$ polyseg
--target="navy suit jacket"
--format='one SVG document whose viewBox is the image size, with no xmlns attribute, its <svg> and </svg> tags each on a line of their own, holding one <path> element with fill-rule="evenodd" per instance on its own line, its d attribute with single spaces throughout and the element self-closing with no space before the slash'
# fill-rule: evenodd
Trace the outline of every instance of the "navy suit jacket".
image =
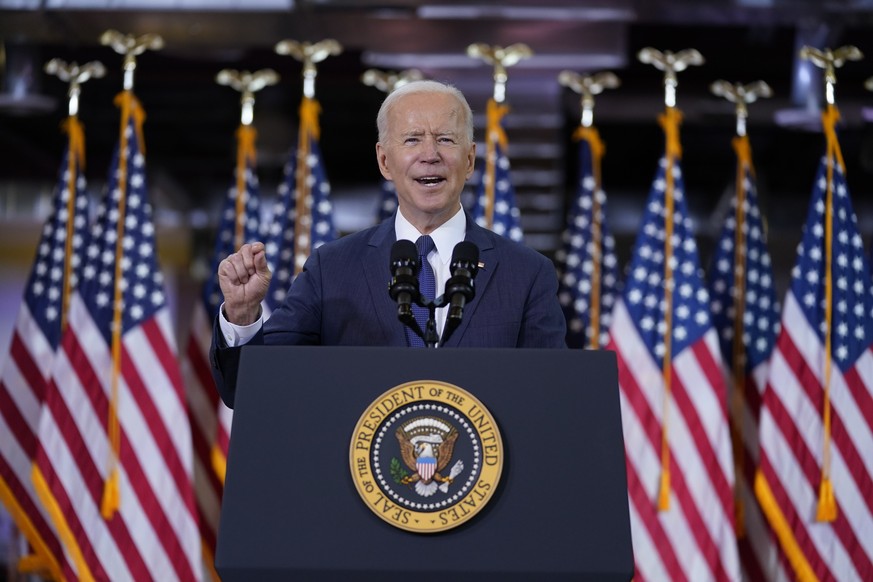
<svg viewBox="0 0 873 582">
<path fill-rule="evenodd" d="M 344 237 L 314 250 L 291 287 L 285 300 L 247 345 L 408 346 L 404 324 L 397 318 L 397 306 L 388 293 L 390 277 L 390 250 L 396 238 L 393 217 L 378 225 Z M 475 296 L 464 308 L 462 321 L 443 347 L 494 347 L 565 348 L 566 322 L 557 297 L 557 277 L 552 262 L 540 253 L 476 225 L 468 215 L 465 239 L 479 247 L 481 265 L 475 278 Z M 227 348 L 216 319 L 211 358 L 213 372 L 221 397 L 228 406 L 233 406 L 240 348 Z"/>
</svg>

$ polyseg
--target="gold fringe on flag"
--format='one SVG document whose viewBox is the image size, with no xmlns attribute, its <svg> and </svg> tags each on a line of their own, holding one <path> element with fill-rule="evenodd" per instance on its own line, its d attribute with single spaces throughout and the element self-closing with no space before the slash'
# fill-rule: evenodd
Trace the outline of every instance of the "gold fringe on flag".
<svg viewBox="0 0 873 582">
<path fill-rule="evenodd" d="M 94 582 L 95 579 L 89 568 L 77 539 L 73 533 L 51 489 L 38 465 L 34 463 L 31 475 L 35 490 L 57 531 L 58 536 L 62 542 L 71 560 L 75 565 L 77 574 L 81 582 Z M 61 575 L 58 579 L 64 580 Z"/>
<path fill-rule="evenodd" d="M 120 505 L 119 464 L 120 446 L 120 427 L 117 414 L 119 395 L 119 385 L 121 370 L 122 306 L 122 289 L 121 285 L 124 233 L 126 209 L 128 154 L 128 127 L 132 118 L 140 153 L 145 154 L 144 142 L 142 138 L 142 127 L 145 115 L 141 105 L 131 91 L 127 90 L 116 95 L 114 104 L 122 109 L 121 119 L 117 183 L 119 193 L 116 241 L 115 272 L 111 352 L 112 356 L 110 399 L 108 405 L 107 432 L 109 443 L 109 457 L 107 463 L 107 472 L 101 504 L 101 515 L 107 520 L 112 518 Z"/>
<path fill-rule="evenodd" d="M 665 189 L 664 193 L 665 209 L 664 278 L 665 320 L 664 342 L 665 346 L 662 367 L 662 375 L 664 387 L 661 450 L 661 478 L 659 491 L 658 508 L 661 512 L 669 510 L 671 485 L 670 478 L 670 454 L 668 438 L 668 414 L 672 380 L 672 322 L 673 282 L 672 261 L 673 255 L 672 242 L 674 227 L 674 181 L 673 170 L 682 153 L 679 132 L 682 116 L 681 112 L 674 107 L 667 107 L 664 113 L 659 116 L 658 120 L 664 131 L 666 139 Z"/>
<path fill-rule="evenodd" d="M 839 163 L 841 170 L 846 171 L 835 128 L 840 116 L 835 105 L 829 104 L 822 115 L 822 122 L 827 144 L 827 172 L 825 226 L 825 341 L 823 389 L 823 433 L 821 477 L 816 520 L 823 522 L 832 522 L 836 520 L 838 512 L 830 475 L 831 463 L 831 406 L 830 397 L 832 362 L 832 333 L 833 315 L 832 311 L 833 289 L 832 257 L 833 249 L 833 188 L 834 158 Z"/>
<path fill-rule="evenodd" d="M 225 483 L 227 459 L 219 444 L 215 443 L 213 446 L 211 452 L 211 461 L 213 469 L 223 485 Z"/>
<path fill-rule="evenodd" d="M 797 580 L 801 582 L 817 582 L 818 578 L 799 545 L 792 528 L 782 511 L 766 479 L 760 469 L 756 473 L 754 488 L 756 496 L 767 519 L 778 539 L 782 548 L 794 571 Z"/>
<path fill-rule="evenodd" d="M 21 557 L 16 566 L 19 573 L 26 574 L 36 574 L 52 580 L 62 580 L 62 574 L 57 560 L 25 510 L 21 507 L 12 491 L 4 479 L 0 476 L 0 498 L 9 512 L 15 524 L 24 535 L 28 542 L 32 546 L 35 553 Z"/>
</svg>

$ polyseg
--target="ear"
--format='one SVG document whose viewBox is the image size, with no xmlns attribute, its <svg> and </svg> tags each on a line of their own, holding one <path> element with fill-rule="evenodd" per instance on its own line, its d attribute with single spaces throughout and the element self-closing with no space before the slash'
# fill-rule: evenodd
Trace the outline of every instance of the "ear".
<svg viewBox="0 0 873 582">
<path fill-rule="evenodd" d="M 467 154 L 467 166 L 466 179 L 469 179 L 472 175 L 474 171 L 475 167 L 476 149 L 476 143 L 472 142 L 469 150 Z"/>
<path fill-rule="evenodd" d="M 376 154 L 378 166 L 381 173 L 385 179 L 391 181 L 392 179 L 389 169 L 387 165 L 387 153 L 380 142 L 376 142 Z"/>
</svg>

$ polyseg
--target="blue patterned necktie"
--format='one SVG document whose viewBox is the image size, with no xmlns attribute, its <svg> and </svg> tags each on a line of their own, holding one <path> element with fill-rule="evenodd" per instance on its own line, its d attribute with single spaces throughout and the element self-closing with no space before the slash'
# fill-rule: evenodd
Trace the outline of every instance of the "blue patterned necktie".
<svg viewBox="0 0 873 582">
<path fill-rule="evenodd" d="M 435 299 L 436 284 L 434 271 L 427 259 L 428 254 L 436 247 L 433 240 L 428 234 L 418 238 L 415 244 L 418 250 L 420 267 L 418 276 L 420 292 L 424 300 L 429 301 Z M 412 310 L 416 320 L 423 332 L 426 328 L 429 314 L 429 308 L 413 305 Z M 410 346 L 415 347 L 424 347 L 426 342 L 407 327 L 406 331 Z"/>
</svg>

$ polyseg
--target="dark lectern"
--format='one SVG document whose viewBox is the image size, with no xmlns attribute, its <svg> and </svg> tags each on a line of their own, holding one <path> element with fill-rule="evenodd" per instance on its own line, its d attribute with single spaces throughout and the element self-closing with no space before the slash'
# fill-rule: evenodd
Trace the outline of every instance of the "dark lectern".
<svg viewBox="0 0 873 582">
<path fill-rule="evenodd" d="M 217 570 L 225 582 L 259 580 L 438 580 L 629 580 L 634 574 L 615 356 L 610 352 L 563 350 L 344 348 L 254 346 L 243 348 L 216 559 Z M 371 402 L 391 387 L 415 380 L 435 380 L 457 385 L 475 395 L 490 411 L 499 426 L 504 446 L 503 472 L 495 496 L 473 519 L 454 529 L 431 535 L 400 530 L 379 519 L 363 502 L 350 475 L 349 448 L 354 427 Z"/>
</svg>

